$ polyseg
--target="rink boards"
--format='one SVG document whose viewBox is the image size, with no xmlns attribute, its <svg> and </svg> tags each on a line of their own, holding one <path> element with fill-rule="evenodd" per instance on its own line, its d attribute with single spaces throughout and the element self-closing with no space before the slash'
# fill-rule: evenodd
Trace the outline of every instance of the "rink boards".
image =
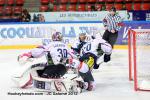
<svg viewBox="0 0 150 100">
<path fill-rule="evenodd" d="M 76 21 L 72 22 L 53 22 L 37 23 L 33 22 L 35 23 L 29 22 L 31 23 L 2 23 L 0 26 L 0 50 L 3 49 L 28 49 L 36 47 L 38 45 L 45 44 L 49 44 L 47 43 L 51 42 L 51 34 L 57 31 L 61 32 L 63 34 L 64 38 L 64 42 L 67 44 L 73 44 L 76 39 L 77 41 L 79 33 L 87 33 L 88 36 L 99 34 L 99 36 L 102 36 L 105 30 L 104 29 L 102 22 L 98 21 L 84 21 L 82 22 Z M 118 38 L 116 44 L 114 48 L 117 49 L 127 49 L 128 37 L 127 33 L 130 28 L 138 29 L 139 28 L 146 29 L 150 27 L 150 23 L 147 21 L 146 23 L 145 21 L 139 22 L 134 21 L 130 22 L 124 22 L 124 26 L 122 27 L 118 33 Z"/>
</svg>

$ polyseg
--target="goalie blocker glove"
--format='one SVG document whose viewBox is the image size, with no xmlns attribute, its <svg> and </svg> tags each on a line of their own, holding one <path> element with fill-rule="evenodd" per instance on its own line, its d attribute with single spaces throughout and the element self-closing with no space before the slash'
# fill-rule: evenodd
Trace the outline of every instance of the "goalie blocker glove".
<svg viewBox="0 0 150 100">
<path fill-rule="evenodd" d="M 30 58 L 33 58 L 31 52 L 27 52 L 29 53 L 23 53 L 23 54 L 18 56 L 17 61 L 21 64 L 25 64 L 28 60 L 29 62 Z"/>
</svg>

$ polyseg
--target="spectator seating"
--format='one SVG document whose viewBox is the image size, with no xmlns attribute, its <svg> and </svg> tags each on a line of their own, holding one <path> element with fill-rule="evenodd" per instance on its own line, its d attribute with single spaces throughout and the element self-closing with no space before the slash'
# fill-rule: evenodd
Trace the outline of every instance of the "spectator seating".
<svg viewBox="0 0 150 100">
<path fill-rule="evenodd" d="M 67 0 L 60 0 L 61 5 L 62 4 L 65 4 L 69 1 Z"/>
<path fill-rule="evenodd" d="M 56 12 L 59 11 L 93 11 L 92 6 L 95 6 L 95 9 L 99 11 L 104 10 L 111 10 L 109 9 L 113 6 L 118 10 L 123 10 L 125 9 L 129 11 L 132 10 L 150 10 L 150 0 L 40 0 L 40 2 L 39 11 L 43 12 L 52 11 Z M 24 4 L 26 0 L 0 0 L 0 18 L 7 17 L 11 17 L 16 18 L 21 14 L 23 7 Z"/>
<path fill-rule="evenodd" d="M 41 4 L 45 4 L 48 5 L 49 4 L 49 0 L 40 0 Z"/>
<path fill-rule="evenodd" d="M 123 4 L 121 3 L 118 4 L 117 2 L 115 5 L 114 3 L 114 7 L 118 10 L 123 10 Z"/>
<path fill-rule="evenodd" d="M 88 3 L 94 3 L 98 0 L 87 0 Z"/>
<path fill-rule="evenodd" d="M 9 6 L 13 6 L 15 3 L 15 1 L 13 0 L 7 0 L 7 5 Z"/>
<path fill-rule="evenodd" d="M 141 10 L 141 3 L 134 3 L 133 8 L 133 10 Z"/>
<path fill-rule="evenodd" d="M 0 17 L 1 19 L 12 18 L 18 18 L 22 11 L 22 8 L 24 4 L 25 0 L 0 0 Z"/>
<path fill-rule="evenodd" d="M 22 10 L 22 7 L 18 6 L 15 6 L 13 10 L 15 16 L 16 15 L 17 16 L 21 14 Z"/>
<path fill-rule="evenodd" d="M 48 2 L 53 4 L 54 2 L 54 0 L 48 0 L 50 1 Z"/>
<path fill-rule="evenodd" d="M 68 7 L 68 11 L 76 11 L 76 5 L 74 4 L 70 4 Z"/>
<path fill-rule="evenodd" d="M 79 3 L 85 3 L 89 0 L 79 0 Z"/>
<path fill-rule="evenodd" d="M 6 6 L 5 9 L 5 15 L 7 16 L 11 16 L 13 12 L 13 10 L 11 6 Z"/>
<path fill-rule="evenodd" d="M 86 4 L 86 7 L 87 11 L 91 11 L 92 9 L 91 8 L 92 4 Z"/>
<path fill-rule="evenodd" d="M 107 3 L 116 1 L 114 0 L 106 0 Z"/>
<path fill-rule="evenodd" d="M 5 4 L 5 0 L 0 0 L 0 6 L 4 6 Z"/>
<path fill-rule="evenodd" d="M 127 11 L 132 10 L 132 3 L 126 3 L 125 6 L 126 10 L 129 10 Z"/>
<path fill-rule="evenodd" d="M 95 5 L 96 10 L 100 11 L 101 10 L 105 10 L 109 11 L 112 6 L 115 6 L 117 10 L 126 10 L 124 9 L 129 10 L 150 10 L 150 0 L 41 0 L 41 5 L 45 5 L 44 1 L 45 2 L 46 2 L 48 6 L 49 3 L 53 5 L 54 6 L 52 10 L 53 11 L 91 11 L 91 6 L 94 5 Z"/>
<path fill-rule="evenodd" d="M 96 10 L 101 11 L 102 9 L 102 4 L 95 4 L 95 6 Z"/>
<path fill-rule="evenodd" d="M 41 5 L 40 8 L 40 12 L 47 12 L 49 9 L 48 5 Z"/>
<path fill-rule="evenodd" d="M 77 0 L 69 0 L 70 3 L 77 3 L 79 1 Z"/>
<path fill-rule="evenodd" d="M 112 4 L 106 4 L 105 7 L 108 12 L 111 8 L 112 7 L 115 5 L 111 3 Z"/>
<path fill-rule="evenodd" d="M 24 6 L 23 5 L 25 1 L 26 0 L 16 0 L 16 5 L 20 6 Z"/>
<path fill-rule="evenodd" d="M 55 11 L 56 13 L 57 9 L 57 5 L 53 5 L 53 11 Z"/>
<path fill-rule="evenodd" d="M 86 8 L 85 4 L 79 4 L 77 7 L 77 11 L 85 11 L 86 9 Z"/>
<path fill-rule="evenodd" d="M 124 1 L 125 0 L 115 0 L 116 3 L 120 2 L 120 3 Z"/>
<path fill-rule="evenodd" d="M 143 3 L 142 6 L 142 10 L 150 10 L 150 3 Z"/>
<path fill-rule="evenodd" d="M 62 4 L 58 6 L 58 11 L 67 11 L 67 9 L 66 4 Z"/>
</svg>

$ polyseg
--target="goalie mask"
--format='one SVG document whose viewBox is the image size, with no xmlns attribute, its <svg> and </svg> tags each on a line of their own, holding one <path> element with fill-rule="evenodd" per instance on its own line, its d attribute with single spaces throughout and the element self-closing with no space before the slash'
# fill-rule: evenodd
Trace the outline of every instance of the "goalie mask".
<svg viewBox="0 0 150 100">
<path fill-rule="evenodd" d="M 62 41 L 63 37 L 61 33 L 60 32 L 56 32 L 52 34 L 52 40 L 55 41 Z"/>
</svg>

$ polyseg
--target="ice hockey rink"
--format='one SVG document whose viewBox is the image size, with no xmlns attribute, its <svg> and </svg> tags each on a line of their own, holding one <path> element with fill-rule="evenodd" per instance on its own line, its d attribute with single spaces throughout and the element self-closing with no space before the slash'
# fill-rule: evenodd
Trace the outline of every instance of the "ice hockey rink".
<svg viewBox="0 0 150 100">
<path fill-rule="evenodd" d="M 127 49 L 120 50 L 116 49 L 114 51 L 113 49 L 112 59 L 109 63 L 105 63 L 101 64 L 101 65 L 97 71 L 96 69 L 93 73 L 96 83 L 96 89 L 93 91 L 87 92 L 89 91 L 76 95 L 21 95 L 23 96 L 15 95 L 8 95 L 8 92 L 13 92 L 11 93 L 18 92 L 34 92 L 33 90 L 29 89 L 23 89 L 15 88 L 13 83 L 10 77 L 12 72 L 16 67 L 17 63 L 17 55 L 18 55 L 29 50 L 0 50 L 0 80 L 0 99 L 3 100 L 50 100 L 150 100 L 150 93 L 148 92 L 136 92 L 134 91 L 133 82 L 129 81 L 128 76 L 128 53 Z"/>
</svg>

